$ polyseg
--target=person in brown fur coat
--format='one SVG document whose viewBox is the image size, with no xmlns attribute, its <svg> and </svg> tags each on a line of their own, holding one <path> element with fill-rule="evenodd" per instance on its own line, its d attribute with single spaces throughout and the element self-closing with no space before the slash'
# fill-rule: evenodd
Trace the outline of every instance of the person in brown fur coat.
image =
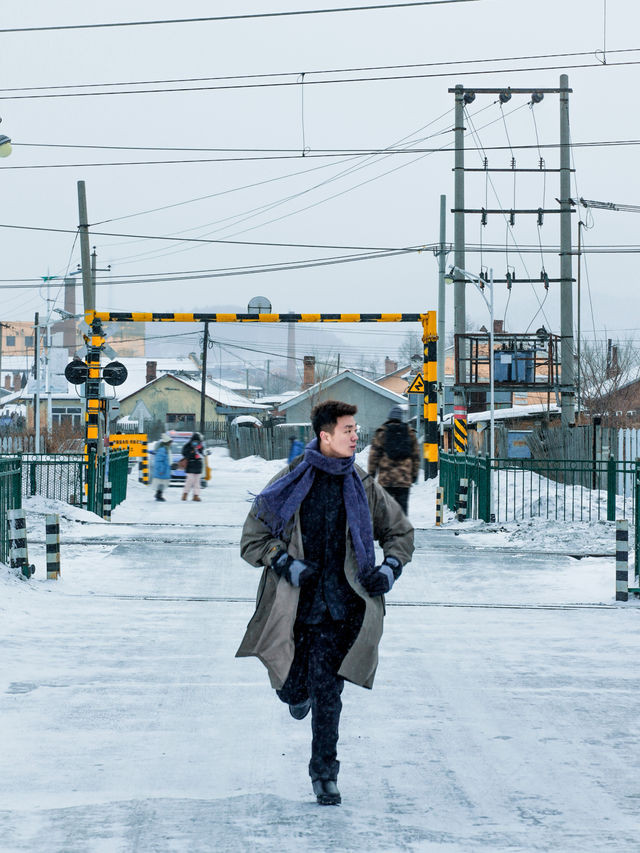
<svg viewBox="0 0 640 853">
<path fill-rule="evenodd" d="M 373 477 L 377 476 L 377 481 L 400 505 L 404 512 L 408 514 L 408 505 L 409 491 L 412 484 L 417 481 L 421 461 L 420 450 L 415 432 L 405 421 L 406 407 L 396 405 L 391 408 L 386 422 L 376 430 L 371 445 L 368 462 L 368 473 Z"/>
</svg>

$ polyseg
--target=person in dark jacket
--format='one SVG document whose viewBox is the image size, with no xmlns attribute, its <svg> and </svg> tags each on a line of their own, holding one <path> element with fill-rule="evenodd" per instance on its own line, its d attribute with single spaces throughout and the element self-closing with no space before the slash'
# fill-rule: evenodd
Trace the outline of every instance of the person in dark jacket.
<svg viewBox="0 0 640 853">
<path fill-rule="evenodd" d="M 185 471 L 186 475 L 182 495 L 182 500 L 186 501 L 190 492 L 193 490 L 193 501 L 200 501 L 200 484 L 204 458 L 204 448 L 202 442 L 202 435 L 198 432 L 194 432 L 191 438 L 184 446 L 182 451 L 182 455 L 186 460 L 186 466 Z"/>
<path fill-rule="evenodd" d="M 417 479 L 421 463 L 420 451 L 415 432 L 405 421 L 406 407 L 396 405 L 391 408 L 386 422 L 377 429 L 371 444 L 368 461 L 368 471 L 371 476 L 377 476 L 378 483 L 393 497 L 397 500 L 404 512 L 408 514 L 408 503 L 410 487 Z"/>
<path fill-rule="evenodd" d="M 313 408 L 312 422 L 316 438 L 306 446 L 304 454 L 282 470 L 256 498 L 242 531 L 241 554 L 251 565 L 265 566 L 260 584 L 256 611 L 248 626 L 236 656 L 257 656 L 267 667 L 272 685 L 294 719 L 301 720 L 311 711 L 312 744 L 309 772 L 318 804 L 339 805 L 337 744 L 343 685 L 346 680 L 371 689 L 377 665 L 384 610 L 383 595 L 389 591 L 413 554 L 413 528 L 394 500 L 354 462 L 356 443 L 355 406 L 331 399 Z M 384 550 L 384 561 L 376 565 L 374 537 Z"/>
</svg>

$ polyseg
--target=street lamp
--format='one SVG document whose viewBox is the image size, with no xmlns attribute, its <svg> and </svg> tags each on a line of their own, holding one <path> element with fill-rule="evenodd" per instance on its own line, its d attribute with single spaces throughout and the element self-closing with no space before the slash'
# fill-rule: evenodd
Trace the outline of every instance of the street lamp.
<svg viewBox="0 0 640 853">
<path fill-rule="evenodd" d="M 452 265 L 448 275 L 444 277 L 446 282 L 450 283 L 461 278 L 475 285 L 482 297 L 489 311 L 490 317 L 489 340 L 489 369 L 490 391 L 490 460 L 495 454 L 495 404 L 494 359 L 494 293 L 493 268 L 489 269 L 487 279 Z M 491 466 L 489 471 L 490 485 L 490 519 L 494 518 L 493 506 L 492 468 Z M 487 286 L 489 290 L 489 300 L 484 290 Z"/>
</svg>

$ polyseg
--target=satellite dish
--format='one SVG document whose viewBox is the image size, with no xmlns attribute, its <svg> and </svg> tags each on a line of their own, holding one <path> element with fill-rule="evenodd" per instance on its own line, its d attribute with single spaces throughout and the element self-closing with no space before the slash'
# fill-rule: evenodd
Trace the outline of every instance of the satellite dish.
<svg viewBox="0 0 640 853">
<path fill-rule="evenodd" d="M 265 313 L 272 313 L 272 306 L 270 301 L 266 297 L 258 296 L 253 298 L 252 298 L 248 304 L 248 313 L 255 315 Z"/>
</svg>

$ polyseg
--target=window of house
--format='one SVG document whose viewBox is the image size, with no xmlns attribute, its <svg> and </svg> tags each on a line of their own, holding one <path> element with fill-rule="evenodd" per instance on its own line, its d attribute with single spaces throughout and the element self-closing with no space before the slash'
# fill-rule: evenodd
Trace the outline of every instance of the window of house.
<svg viewBox="0 0 640 853">
<path fill-rule="evenodd" d="M 82 422 L 82 408 L 79 406 L 52 406 L 52 420 L 53 424 L 62 424 L 66 423 L 75 426 L 80 426 Z"/>
<path fill-rule="evenodd" d="M 32 347 L 34 343 L 34 339 L 33 336 L 25 336 L 25 345 L 27 348 Z"/>
<path fill-rule="evenodd" d="M 5 341 L 6 345 L 9 346 L 15 346 L 16 340 L 15 336 L 6 336 Z"/>
<path fill-rule="evenodd" d="M 196 415 L 193 413 L 167 413 L 166 418 L 166 423 L 168 427 L 179 429 L 180 428 L 195 429 Z"/>
</svg>

